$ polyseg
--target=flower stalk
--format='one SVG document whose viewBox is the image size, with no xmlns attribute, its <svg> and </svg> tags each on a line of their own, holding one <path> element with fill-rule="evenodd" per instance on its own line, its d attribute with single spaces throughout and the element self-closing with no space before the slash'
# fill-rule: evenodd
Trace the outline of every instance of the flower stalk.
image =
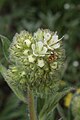
<svg viewBox="0 0 80 120">
<path fill-rule="evenodd" d="M 30 116 L 30 120 L 37 120 L 36 112 L 35 109 L 34 100 L 34 96 L 31 90 L 28 90 L 28 107 Z"/>
</svg>

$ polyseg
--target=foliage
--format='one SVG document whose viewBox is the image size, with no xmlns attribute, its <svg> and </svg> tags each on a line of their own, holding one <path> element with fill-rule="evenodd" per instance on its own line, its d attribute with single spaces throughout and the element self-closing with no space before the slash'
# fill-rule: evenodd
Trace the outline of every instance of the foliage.
<svg viewBox="0 0 80 120">
<path fill-rule="evenodd" d="M 0 37 L 7 36 L 10 40 L 11 42 L 12 37 L 15 33 L 20 31 L 24 29 L 29 30 L 27 31 L 34 32 L 37 28 L 41 27 L 44 28 L 48 28 L 51 30 L 58 31 L 60 35 L 60 36 L 64 34 L 64 40 L 66 51 L 66 57 L 67 57 L 65 65 L 65 72 L 64 70 L 62 79 L 69 84 L 68 85 L 68 86 L 72 86 L 75 88 L 80 87 L 80 80 L 79 82 L 80 76 L 80 62 L 79 64 L 80 58 L 80 32 L 79 34 L 80 28 L 80 1 L 78 0 L 66 0 L 68 1 L 62 0 L 38 0 L 10 0 L 0 0 L 0 34 L 4 36 L 1 36 Z M 9 99 L 8 94 L 10 94 L 10 90 L 7 85 L 3 80 L 2 76 L 0 76 L 0 107 L 1 105 L 0 111 L 1 109 L 0 117 L 1 120 L 6 120 L 5 118 L 1 118 L 1 117 L 5 116 L 4 113 L 2 116 L 2 111 L 5 111 L 5 107 L 7 109 L 9 108 L 3 103 L 6 103 L 6 99 L 5 98 Z M 64 112 L 64 114 L 63 116 L 65 116 L 67 111 L 69 111 L 69 120 L 72 120 L 73 118 L 71 112 L 71 110 L 66 108 L 65 107 L 61 101 L 61 104 L 59 112 L 56 109 L 51 115 L 47 116 L 51 118 L 48 119 L 51 120 L 52 118 L 55 120 L 59 118 L 60 118 L 59 113 L 60 110 L 60 112 L 61 112 L 61 107 L 63 112 L 62 111 L 61 116 Z M 7 43 L 8 41 L 5 40 L 6 45 L 5 48 L 6 53 L 5 54 L 2 46 L 4 46 L 4 41 L 0 39 L 0 61 L 6 66 L 8 66 L 9 62 L 8 60 L 6 63 L 6 55 L 8 55 L 7 48 L 8 48 Z M 20 110 L 19 107 L 16 115 L 14 112 L 15 110 L 15 108 L 12 109 L 9 114 L 7 112 L 6 115 L 6 116 L 12 114 L 13 112 L 15 115 L 15 117 L 19 117 L 22 112 L 18 111 Z M 16 120 L 25 119 L 25 118 L 15 118 Z M 40 104 L 44 103 L 42 98 L 41 103 L 38 101 Z M 14 119 L 13 115 L 10 119 L 10 120 Z M 58 117 L 56 119 L 55 117 L 56 113 Z M 11 96 L 11 101 L 13 101 L 13 99 Z M 14 102 L 14 106 L 16 104 L 15 100 Z M 17 98 L 13 98 L 16 99 L 18 102 L 18 99 Z M 37 107 L 41 107 L 41 108 L 43 107 L 39 106 Z M 64 118 L 63 118 L 64 120 L 66 119 Z M 3 107 L 4 105 L 4 109 Z"/>
<path fill-rule="evenodd" d="M 15 95 L 11 94 L 13 95 L 10 95 L 8 99 L 6 101 L 4 108 L 0 114 L 0 119 L 3 120 L 10 120 L 14 119 L 21 120 L 25 120 L 27 116 L 26 113 L 27 112 L 26 109 L 26 105 L 22 103 L 17 99 Z M 28 119 L 28 118 L 27 117 L 27 119 Z"/>
</svg>

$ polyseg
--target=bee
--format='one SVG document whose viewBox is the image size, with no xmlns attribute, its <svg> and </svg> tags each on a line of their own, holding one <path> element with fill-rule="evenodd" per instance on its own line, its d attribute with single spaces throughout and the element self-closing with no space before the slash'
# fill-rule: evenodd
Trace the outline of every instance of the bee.
<svg viewBox="0 0 80 120">
<path fill-rule="evenodd" d="M 48 56 L 48 61 L 51 62 L 55 61 L 58 57 L 57 53 L 53 51 L 49 57 Z"/>
</svg>

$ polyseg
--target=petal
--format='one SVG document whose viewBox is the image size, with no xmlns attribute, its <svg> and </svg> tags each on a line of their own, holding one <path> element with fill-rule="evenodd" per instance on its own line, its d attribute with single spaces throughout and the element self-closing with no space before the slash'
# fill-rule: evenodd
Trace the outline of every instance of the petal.
<svg viewBox="0 0 80 120">
<path fill-rule="evenodd" d="M 41 54 L 45 55 L 47 51 L 47 48 L 45 47 L 43 47 L 43 51 L 42 49 Z"/>
<path fill-rule="evenodd" d="M 36 56 L 38 56 L 37 52 L 36 54 L 35 51 L 33 51 L 33 55 Z"/>
<path fill-rule="evenodd" d="M 24 41 L 28 47 L 31 45 L 31 41 L 28 39 L 27 39 Z"/>
<path fill-rule="evenodd" d="M 58 44 L 54 44 L 52 47 L 55 49 L 59 48 L 60 47 L 60 43 L 56 43 Z"/>
<path fill-rule="evenodd" d="M 51 38 L 51 34 L 49 33 L 45 33 L 44 35 L 44 39 L 47 40 L 49 40 Z"/>
<path fill-rule="evenodd" d="M 31 44 L 33 45 L 31 46 L 33 51 L 35 48 L 35 44 Z"/>
<path fill-rule="evenodd" d="M 32 55 L 29 55 L 28 58 L 29 62 L 33 63 L 35 59 Z"/>
<path fill-rule="evenodd" d="M 55 34 L 52 36 L 53 40 L 57 41 L 58 39 L 58 35 Z"/>
<path fill-rule="evenodd" d="M 43 45 L 44 44 L 40 41 L 36 43 L 36 47 L 39 53 L 42 49 Z"/>
<path fill-rule="evenodd" d="M 58 37 L 59 36 L 55 34 L 51 37 L 53 38 L 50 40 L 50 45 L 57 43 L 59 41 Z"/>
<path fill-rule="evenodd" d="M 29 50 L 27 49 L 22 52 L 24 53 L 22 54 L 27 55 Z"/>
<path fill-rule="evenodd" d="M 38 60 L 38 66 L 42 68 L 44 65 L 44 60 Z"/>
<path fill-rule="evenodd" d="M 33 51 L 33 55 L 35 56 L 39 56 L 35 53 L 37 52 L 35 44 L 31 44 L 33 45 L 31 46 Z"/>
</svg>

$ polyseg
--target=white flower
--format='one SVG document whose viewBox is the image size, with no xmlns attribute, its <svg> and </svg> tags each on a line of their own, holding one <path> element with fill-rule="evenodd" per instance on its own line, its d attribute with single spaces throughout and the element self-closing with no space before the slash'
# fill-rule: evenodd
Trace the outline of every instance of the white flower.
<svg viewBox="0 0 80 120">
<path fill-rule="evenodd" d="M 52 37 L 51 41 L 54 43 L 58 42 L 59 41 L 58 37 L 59 36 L 55 33 Z"/>
<path fill-rule="evenodd" d="M 43 39 L 43 31 L 40 29 L 38 29 L 37 32 L 34 33 L 34 40 L 35 38 L 38 42 L 39 41 Z"/>
<path fill-rule="evenodd" d="M 55 44 L 51 47 L 54 49 L 56 49 L 60 47 L 60 43 L 56 43 L 58 44 Z"/>
<path fill-rule="evenodd" d="M 29 48 L 31 44 L 31 41 L 28 39 L 27 39 L 24 41 Z"/>
<path fill-rule="evenodd" d="M 42 68 L 45 64 L 44 65 L 44 60 L 38 60 L 38 66 Z"/>
<path fill-rule="evenodd" d="M 29 50 L 27 49 L 25 50 L 24 50 L 23 54 L 26 55 L 27 55 Z"/>
<path fill-rule="evenodd" d="M 49 39 L 49 41 L 47 43 L 47 47 L 52 50 L 56 49 L 60 47 L 60 42 L 58 42 L 62 39 L 58 39 L 58 35 L 56 33 L 51 37 L 53 38 Z"/>
<path fill-rule="evenodd" d="M 44 46 L 43 42 L 39 41 L 39 42 L 34 43 L 36 44 L 32 44 L 33 55 L 34 54 L 36 56 L 45 56 L 46 52 L 47 52 L 47 48 Z"/>
<path fill-rule="evenodd" d="M 29 55 L 28 58 L 29 62 L 33 63 L 35 59 L 33 56 L 34 55 Z"/>
<path fill-rule="evenodd" d="M 49 32 L 47 33 L 44 32 L 44 43 L 45 43 L 51 38 L 51 34 Z"/>
</svg>

